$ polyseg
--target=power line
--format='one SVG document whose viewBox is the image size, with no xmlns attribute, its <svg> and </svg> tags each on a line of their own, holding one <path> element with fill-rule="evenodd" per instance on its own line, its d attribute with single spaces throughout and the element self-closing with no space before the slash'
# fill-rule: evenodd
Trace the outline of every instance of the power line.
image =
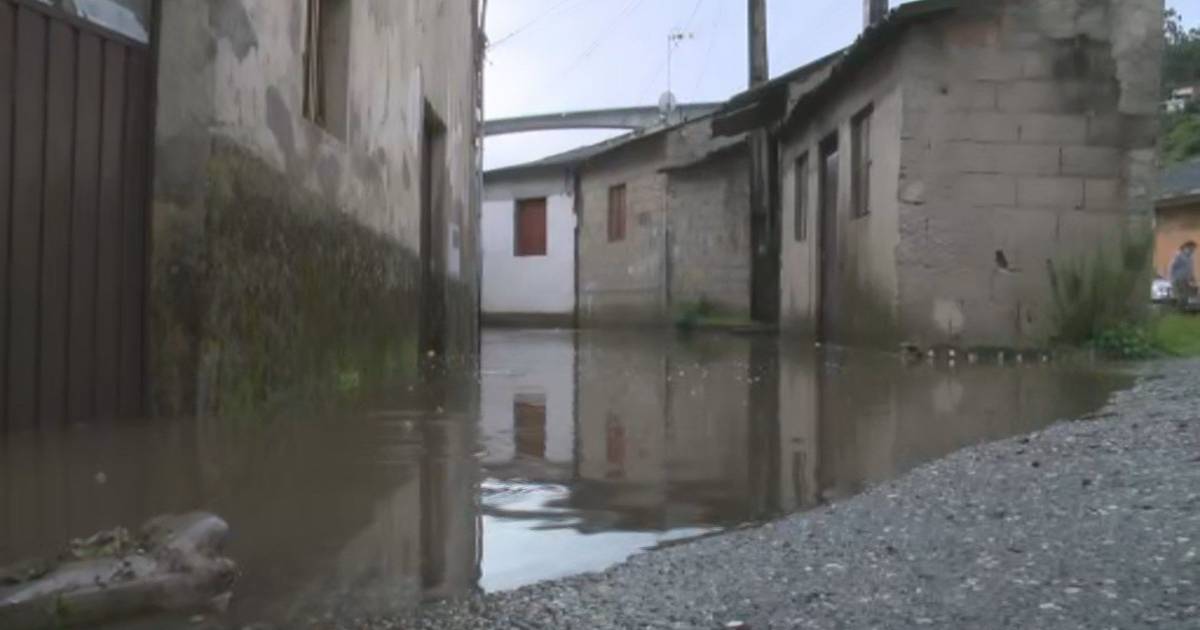
<svg viewBox="0 0 1200 630">
<path fill-rule="evenodd" d="M 682 30 L 686 31 L 690 29 L 695 18 L 703 4 L 704 4 L 705 0 L 697 0 L 689 17 L 686 23 L 682 28 Z"/>
<path fill-rule="evenodd" d="M 584 0 L 563 0 L 546 11 L 541 13 L 521 26 L 515 29 L 506 35 L 489 44 L 489 49 L 493 49 L 509 41 L 539 23 L 546 18 L 550 16 L 558 13 L 571 3 L 580 4 Z"/>
<path fill-rule="evenodd" d="M 711 36 L 709 45 L 704 56 L 702 64 L 700 66 L 696 84 L 693 91 L 699 93 L 701 87 L 704 80 L 708 75 L 706 71 L 709 60 L 719 37 L 718 27 L 724 14 L 726 3 L 722 2 L 718 4 L 718 10 L 710 29 Z"/>
<path fill-rule="evenodd" d="M 585 61 L 598 49 L 605 39 L 615 31 L 615 27 L 628 16 L 632 14 L 645 3 L 645 0 L 629 0 L 622 11 L 609 23 L 605 27 L 597 38 L 560 74 L 560 78 L 567 75 Z"/>
</svg>

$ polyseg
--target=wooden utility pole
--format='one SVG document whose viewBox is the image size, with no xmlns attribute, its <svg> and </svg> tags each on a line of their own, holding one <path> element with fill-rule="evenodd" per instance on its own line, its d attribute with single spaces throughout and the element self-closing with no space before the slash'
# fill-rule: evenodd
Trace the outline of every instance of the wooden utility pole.
<svg viewBox="0 0 1200 630">
<path fill-rule="evenodd" d="M 754 320 L 765 323 L 776 323 L 778 319 L 780 292 L 779 223 L 774 201 L 774 143 L 765 127 L 748 132 L 751 224 L 751 315 Z M 751 89 L 764 85 L 769 81 L 766 0 L 748 0 L 749 84 Z"/>
<path fill-rule="evenodd" d="M 752 88 L 767 82 L 769 78 L 769 68 L 767 38 L 766 0 L 748 0 L 749 54 L 750 69 L 749 74 L 749 86 Z"/>
<path fill-rule="evenodd" d="M 889 8 L 888 0 L 864 0 L 864 30 L 872 26 L 883 19 L 887 15 Z"/>
</svg>

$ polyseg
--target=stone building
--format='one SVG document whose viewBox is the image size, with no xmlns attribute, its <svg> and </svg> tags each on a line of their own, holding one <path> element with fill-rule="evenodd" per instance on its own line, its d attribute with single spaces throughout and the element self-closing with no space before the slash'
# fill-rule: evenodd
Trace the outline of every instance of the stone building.
<svg viewBox="0 0 1200 630">
<path fill-rule="evenodd" d="M 774 210 L 780 218 L 781 322 L 785 328 L 840 342 L 1026 346 L 1052 341 L 1057 331 L 1053 284 L 1057 265 L 1114 255 L 1149 226 L 1154 197 L 1163 0 L 994 1 L 918 0 L 878 18 L 828 69 L 828 77 L 801 95 L 763 93 L 753 107 L 729 108 L 713 122 L 719 133 L 735 135 L 757 127 L 769 128 L 777 148 Z"/>
<path fill-rule="evenodd" d="M 151 375 L 158 411 L 230 409 L 303 392 L 359 385 L 416 368 L 418 352 L 467 356 L 477 347 L 480 82 L 479 2 L 360 0 L 175 0 L 162 3 L 158 33 L 165 45 L 160 47 L 151 273 Z"/>
<path fill-rule="evenodd" d="M 702 118 L 632 137 L 582 162 L 577 168 L 579 232 L 578 314 L 582 325 L 610 323 L 645 324 L 668 322 L 679 307 L 703 299 L 731 315 L 745 315 L 749 308 L 749 218 L 744 143 L 739 139 L 713 139 L 707 118 Z"/>
</svg>

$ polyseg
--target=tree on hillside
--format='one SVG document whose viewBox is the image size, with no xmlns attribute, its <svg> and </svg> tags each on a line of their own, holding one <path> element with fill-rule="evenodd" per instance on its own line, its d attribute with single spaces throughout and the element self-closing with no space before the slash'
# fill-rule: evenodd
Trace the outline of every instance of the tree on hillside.
<svg viewBox="0 0 1200 630">
<path fill-rule="evenodd" d="M 1200 82 L 1200 28 L 1186 29 L 1183 25 L 1181 16 L 1175 9 L 1168 9 L 1166 13 L 1165 28 L 1166 48 L 1163 71 L 1164 88 L 1168 91 L 1178 87 Z"/>
<path fill-rule="evenodd" d="M 1200 84 L 1200 28 L 1186 29 L 1183 25 L 1181 16 L 1174 8 L 1166 11 L 1166 18 L 1164 27 L 1166 42 L 1163 70 L 1164 96 L 1169 96 L 1174 89 L 1184 86 Z M 1170 164 L 1190 159 L 1200 154 L 1200 112 L 1193 103 L 1184 112 L 1166 113 L 1163 118 L 1162 154 L 1164 163 Z"/>
</svg>

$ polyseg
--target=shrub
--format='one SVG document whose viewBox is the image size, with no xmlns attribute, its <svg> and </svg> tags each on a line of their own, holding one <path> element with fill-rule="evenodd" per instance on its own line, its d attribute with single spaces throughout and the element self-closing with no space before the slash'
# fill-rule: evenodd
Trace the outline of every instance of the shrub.
<svg viewBox="0 0 1200 630">
<path fill-rule="evenodd" d="M 1145 321 L 1147 296 L 1146 286 L 1153 247 L 1153 236 L 1147 231 L 1125 236 L 1120 243 L 1117 256 L 1109 256 L 1103 246 L 1090 259 L 1059 264 L 1048 263 L 1056 317 L 1057 333 L 1056 342 L 1081 345 L 1098 340 L 1102 334 L 1109 333 L 1110 339 L 1125 338 Z"/>
</svg>

